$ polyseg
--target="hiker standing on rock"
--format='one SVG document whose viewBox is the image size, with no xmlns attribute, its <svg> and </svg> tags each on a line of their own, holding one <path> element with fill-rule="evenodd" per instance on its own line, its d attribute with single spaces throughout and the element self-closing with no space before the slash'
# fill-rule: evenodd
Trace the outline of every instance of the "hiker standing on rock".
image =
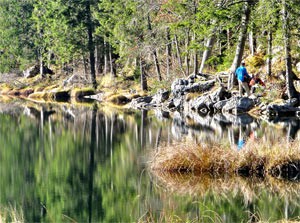
<svg viewBox="0 0 300 223">
<path fill-rule="evenodd" d="M 239 96 L 242 96 L 243 94 L 243 89 L 245 90 L 248 97 L 250 96 L 250 92 L 248 84 L 248 80 L 252 79 L 251 78 L 248 73 L 245 66 L 245 62 L 243 60 L 239 69 L 238 67 L 235 74 L 236 74 L 238 80 L 239 86 Z"/>
</svg>

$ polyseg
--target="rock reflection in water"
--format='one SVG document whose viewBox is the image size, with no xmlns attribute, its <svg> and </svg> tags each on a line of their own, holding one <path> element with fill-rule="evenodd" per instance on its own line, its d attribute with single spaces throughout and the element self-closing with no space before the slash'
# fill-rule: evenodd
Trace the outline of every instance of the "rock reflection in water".
<svg viewBox="0 0 300 223">
<path fill-rule="evenodd" d="M 187 137 L 194 140 L 199 143 L 223 142 L 226 143 L 226 139 L 231 144 L 233 148 L 242 149 L 249 139 L 253 140 L 260 139 L 267 141 L 275 142 L 279 140 L 288 139 L 295 139 L 299 137 L 300 121 L 297 117 L 291 118 L 277 118 L 276 120 L 268 121 L 255 118 L 247 114 L 238 115 L 226 114 L 220 114 L 202 116 L 197 113 L 192 113 L 186 114 L 175 112 L 172 120 L 172 133 L 175 139 L 181 139 Z"/>
</svg>

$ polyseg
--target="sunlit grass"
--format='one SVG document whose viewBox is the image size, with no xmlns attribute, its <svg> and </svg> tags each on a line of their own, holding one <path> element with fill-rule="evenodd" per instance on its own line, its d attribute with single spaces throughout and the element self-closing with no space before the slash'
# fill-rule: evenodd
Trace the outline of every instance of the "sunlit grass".
<svg viewBox="0 0 300 223">
<path fill-rule="evenodd" d="M 16 207 L 10 206 L 8 207 L 1 207 L 0 210 L 0 223 L 9 222 L 13 222 L 18 223 L 25 222 L 23 212 L 22 210 L 18 210 Z"/>
<path fill-rule="evenodd" d="M 300 147 L 299 140 L 292 142 L 281 141 L 271 144 L 271 142 L 259 141 L 252 141 L 248 141 L 242 150 L 237 150 L 233 149 L 227 144 L 202 144 L 188 143 L 176 144 L 160 148 L 156 154 L 153 154 L 153 158 L 150 163 L 150 168 L 154 170 L 176 172 L 204 172 L 216 174 L 232 174 L 236 172 L 238 168 L 247 165 L 253 170 L 262 163 L 266 171 L 273 167 L 289 161 L 300 160 Z"/>
<path fill-rule="evenodd" d="M 280 176 L 280 173 L 284 173 L 286 165 L 297 166 L 300 159 L 300 145 L 298 140 L 292 142 L 284 141 L 280 141 L 276 143 L 266 142 L 260 141 L 248 141 L 243 150 L 235 150 L 228 144 L 206 144 L 184 143 L 161 147 L 158 152 L 152 154 L 152 159 L 149 163 L 150 171 L 157 186 L 162 187 L 172 193 L 202 197 L 212 192 L 219 197 L 226 197 L 230 194 L 242 194 L 245 203 L 251 202 L 265 191 L 270 193 L 274 193 L 283 198 L 287 198 L 291 202 L 297 202 L 298 195 L 300 192 L 300 187 L 299 180 L 288 179 Z"/>
</svg>

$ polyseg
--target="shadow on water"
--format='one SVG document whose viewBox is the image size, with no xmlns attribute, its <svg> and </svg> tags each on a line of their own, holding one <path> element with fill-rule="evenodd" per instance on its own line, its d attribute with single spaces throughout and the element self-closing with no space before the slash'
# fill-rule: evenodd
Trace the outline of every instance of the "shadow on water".
<svg viewBox="0 0 300 223">
<path fill-rule="evenodd" d="M 149 160 L 148 150 L 159 150 L 161 145 L 190 140 L 200 143 L 227 142 L 236 150 L 240 150 L 251 139 L 262 139 L 270 141 L 297 139 L 299 135 L 299 119 L 284 119 L 269 121 L 259 120 L 247 115 L 238 116 L 226 115 L 202 116 L 191 113 L 186 115 L 176 112 L 172 114 L 160 111 L 140 111 L 125 110 L 121 112 L 105 107 L 100 104 L 80 107 L 70 104 L 40 104 L 29 102 L 11 102 L 7 104 L 0 104 L 0 142 L 2 146 L 0 150 L 0 166 L 1 188 L 0 201 L 2 206 L 14 204 L 22 207 L 25 221 L 34 222 L 46 221 L 51 222 L 71 221 L 82 222 L 135 222 L 139 221 L 166 222 L 179 220 L 186 221 L 196 219 L 205 222 L 210 218 L 224 222 L 255 221 L 265 219 L 292 219 L 300 214 L 299 201 L 296 195 L 299 191 L 299 177 L 296 172 L 300 162 L 279 169 L 288 169 L 283 173 L 274 168 L 269 177 L 252 179 L 239 176 L 232 177 L 226 176 L 219 177 L 186 175 L 166 175 L 150 176 L 146 174 L 145 169 Z M 265 208 L 274 205 L 269 209 Z"/>
</svg>

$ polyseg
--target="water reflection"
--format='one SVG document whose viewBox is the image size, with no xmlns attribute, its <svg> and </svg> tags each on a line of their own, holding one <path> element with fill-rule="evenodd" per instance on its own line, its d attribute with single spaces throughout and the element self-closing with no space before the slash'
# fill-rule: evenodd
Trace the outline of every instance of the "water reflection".
<svg viewBox="0 0 300 223">
<path fill-rule="evenodd" d="M 203 143 L 227 141 L 231 144 L 233 148 L 240 149 L 249 141 L 258 139 L 262 139 L 267 142 L 275 142 L 282 139 L 293 140 L 299 137 L 300 119 L 296 117 L 288 118 L 278 118 L 275 120 L 266 120 L 256 119 L 247 114 L 243 114 L 237 116 L 229 114 L 216 114 L 212 116 L 208 115 L 204 117 L 196 113 L 190 113 L 185 115 L 175 111 L 172 123 L 172 133 L 176 139 L 180 139 L 187 137 L 195 140 L 199 143 Z"/>
<path fill-rule="evenodd" d="M 210 219 L 232 222 L 248 221 L 250 217 L 249 213 L 254 213 L 262 219 L 272 219 L 293 218 L 299 215 L 299 209 L 297 193 L 299 185 L 295 182 L 283 182 L 280 178 L 275 184 L 269 181 L 248 182 L 244 178 L 234 179 L 221 178 L 215 179 L 191 177 L 173 176 L 169 177 L 165 184 L 158 183 L 146 170 L 150 150 L 157 150 L 160 145 L 168 144 L 174 141 L 191 140 L 201 143 L 207 143 L 224 141 L 231 144 L 237 150 L 239 140 L 243 139 L 245 143 L 256 138 L 274 142 L 280 138 L 299 138 L 299 119 L 265 121 L 257 120 L 249 116 L 216 115 L 203 117 L 193 113 L 185 115 L 177 112 L 173 114 L 159 111 L 149 111 L 135 112 L 127 110 L 121 112 L 95 104 L 82 107 L 68 104 L 42 104 L 14 101 L 7 104 L 0 104 L 0 118 L 1 122 L 0 133 L 0 166 L 1 188 L 0 201 L 2 206 L 7 207 L 12 204 L 22 208 L 25 222 L 64 222 L 68 221 L 85 222 L 115 222 L 160 221 L 198 219 L 206 222 Z M 283 194 L 293 192 L 292 196 Z"/>
</svg>

